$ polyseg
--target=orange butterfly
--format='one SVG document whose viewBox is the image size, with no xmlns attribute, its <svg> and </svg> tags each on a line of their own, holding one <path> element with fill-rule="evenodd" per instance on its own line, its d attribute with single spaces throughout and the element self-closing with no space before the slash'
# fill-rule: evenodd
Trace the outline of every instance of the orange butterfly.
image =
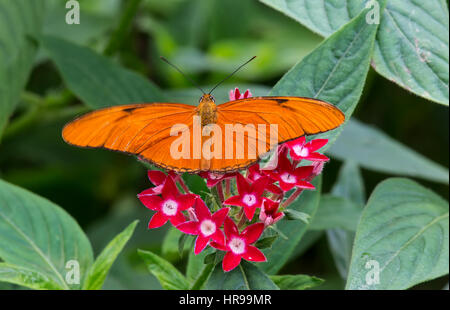
<svg viewBox="0 0 450 310">
<path fill-rule="evenodd" d="M 195 173 L 205 171 L 221 173 L 239 170 L 249 166 L 257 161 L 277 145 L 303 136 L 321 133 L 337 128 L 344 122 L 345 116 L 338 108 L 331 104 L 311 98 L 280 96 L 274 97 L 254 97 L 231 101 L 217 106 L 210 90 L 200 98 L 199 105 L 195 106 L 177 103 L 148 103 L 109 107 L 88 113 L 67 124 L 62 131 L 63 138 L 67 143 L 81 147 L 102 148 L 139 156 L 142 159 L 162 168 L 179 172 Z M 253 59 L 254 57 L 237 69 L 213 89 Z M 276 127 L 276 135 L 270 130 Z"/>
</svg>

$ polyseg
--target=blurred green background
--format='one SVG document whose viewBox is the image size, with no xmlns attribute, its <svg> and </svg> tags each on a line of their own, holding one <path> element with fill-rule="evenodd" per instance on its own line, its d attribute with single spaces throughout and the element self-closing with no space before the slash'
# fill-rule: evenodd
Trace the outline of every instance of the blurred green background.
<svg viewBox="0 0 450 310">
<path fill-rule="evenodd" d="M 159 284 L 147 272 L 135 253 L 136 247 L 145 248 L 160 253 L 166 229 L 149 231 L 145 228 L 151 214 L 137 201 L 136 194 L 149 186 L 144 166 L 131 157 L 101 150 L 83 150 L 66 145 L 61 138 L 61 130 L 64 124 L 83 111 L 82 105 L 66 88 L 59 74 L 44 52 L 40 49 L 27 88 L 28 92 L 52 99 L 56 103 L 33 114 L 29 107 L 34 98 L 30 95 L 23 97 L 6 130 L 0 146 L 0 176 L 5 180 L 30 190 L 53 201 L 67 210 L 80 224 L 90 237 L 96 253 L 114 236 L 135 218 L 141 219 L 136 233 L 113 268 L 104 288 L 124 288 L 139 289 L 158 288 Z M 144 75 L 161 87 L 172 100 L 190 100 L 201 95 L 199 91 L 188 90 L 189 98 L 183 88 L 193 88 L 185 79 L 159 59 L 162 54 L 176 64 L 201 85 L 214 85 L 240 64 L 255 54 L 259 57 L 217 91 L 217 98 L 226 99 L 225 91 L 235 87 L 249 87 L 256 93 L 263 94 L 275 84 L 286 71 L 316 47 L 323 39 L 291 19 L 257 1 L 249 0 L 143 0 L 124 43 L 113 57 L 116 62 Z M 429 102 L 412 94 L 383 78 L 371 70 L 362 99 L 353 116 L 365 123 L 374 125 L 393 138 L 445 167 L 449 166 L 449 116 L 447 107 Z M 81 0 L 81 25 L 69 25 L 65 24 L 65 0 L 48 0 L 44 32 L 72 41 L 100 52 L 104 50 L 124 8 L 126 1 L 114 0 Z M 291 261 L 281 273 L 303 273 L 328 279 L 319 289 L 339 289 L 344 285 L 333 263 L 324 233 L 308 233 L 298 251 L 299 256 Z M 342 163 L 336 159 L 328 164 L 324 172 L 324 192 L 330 191 Z M 362 169 L 368 195 L 374 186 L 390 175 Z M 448 199 L 448 185 L 420 180 L 422 184 Z M 186 257 L 180 258 L 177 253 L 165 253 L 179 268 L 184 268 Z M 448 280 L 439 279 L 420 286 L 430 288 L 441 288 Z M 315 241 L 311 247 L 308 240 Z"/>
</svg>

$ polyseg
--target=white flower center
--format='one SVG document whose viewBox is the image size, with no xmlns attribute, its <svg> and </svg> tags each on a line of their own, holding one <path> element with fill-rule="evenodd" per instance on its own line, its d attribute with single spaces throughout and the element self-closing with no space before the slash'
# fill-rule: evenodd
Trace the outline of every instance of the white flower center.
<svg viewBox="0 0 450 310">
<path fill-rule="evenodd" d="M 295 145 L 293 148 L 293 149 L 297 156 L 305 157 L 309 155 L 309 150 L 301 145 Z"/>
<path fill-rule="evenodd" d="M 288 173 L 285 173 L 281 175 L 281 178 L 283 182 L 291 184 L 294 183 L 296 183 L 297 180 L 295 176 Z"/>
<path fill-rule="evenodd" d="M 244 194 L 243 200 L 244 204 L 246 204 L 248 206 L 252 206 L 256 203 L 256 199 L 255 195 L 250 194 L 246 194 L 245 196 Z"/>
<path fill-rule="evenodd" d="M 206 237 L 211 235 L 215 233 L 216 231 L 216 224 L 212 221 L 208 219 L 205 220 L 204 219 L 200 225 L 200 227 L 201 233 Z"/>
<path fill-rule="evenodd" d="M 246 246 L 245 242 L 243 239 L 236 237 L 230 240 L 229 244 L 228 244 L 231 250 L 234 254 L 242 254 L 245 252 Z"/>
<path fill-rule="evenodd" d="M 164 202 L 162 207 L 162 211 L 165 215 L 170 216 L 174 216 L 177 212 L 178 206 L 177 202 L 174 201 L 170 199 Z"/>
</svg>

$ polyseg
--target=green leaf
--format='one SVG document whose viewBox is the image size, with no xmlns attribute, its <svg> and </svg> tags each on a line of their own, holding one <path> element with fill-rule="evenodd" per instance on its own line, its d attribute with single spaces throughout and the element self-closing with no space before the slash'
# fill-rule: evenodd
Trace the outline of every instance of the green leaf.
<svg viewBox="0 0 450 310">
<path fill-rule="evenodd" d="M 167 231 L 167 232 L 163 241 L 162 246 L 161 253 L 163 257 L 167 260 L 171 262 L 175 262 L 179 260 L 180 259 L 179 244 L 179 240 L 183 235 L 183 233 L 174 227 L 170 227 Z"/>
<path fill-rule="evenodd" d="M 346 289 L 406 289 L 416 284 L 442 276 L 449 272 L 449 208 L 447 202 L 431 191 L 408 179 L 393 178 L 380 183 L 373 192 L 364 210 L 357 229 Z M 377 284 L 375 274 L 379 271 L 379 280 Z M 367 278 L 376 281 L 368 283 Z"/>
<path fill-rule="evenodd" d="M 37 45 L 35 39 L 39 34 L 41 30 L 45 11 L 45 3 L 41 0 L 32 1 L 22 0 L 0 0 L 0 137 L 13 111 L 19 101 L 20 95 L 24 88 L 31 70 L 37 49 Z"/>
<path fill-rule="evenodd" d="M 449 102 L 449 20 L 448 9 L 445 1 L 437 0 L 420 1 L 416 0 L 406 0 L 402 1 L 389 1 L 382 17 L 373 57 L 373 66 L 380 74 L 404 88 L 426 99 L 448 106 Z"/>
<path fill-rule="evenodd" d="M 43 46 L 56 65 L 68 87 L 72 91 L 90 108 L 95 109 L 116 105 L 160 101 L 164 99 L 160 91 L 155 85 L 145 78 L 136 73 L 121 67 L 105 57 L 100 55 L 89 49 L 55 37 L 49 36 L 43 36 L 42 41 Z"/>
<path fill-rule="evenodd" d="M 286 216 L 287 221 L 288 220 L 298 220 L 302 221 L 307 224 L 309 224 L 310 220 L 310 215 L 306 213 L 290 209 L 288 209 L 284 212 Z"/>
<path fill-rule="evenodd" d="M 352 18 L 359 14 L 364 7 L 363 1 L 359 0 L 316 0 L 312 1 L 306 0 L 259 0 L 263 3 L 283 13 L 302 24 L 314 32 L 323 36 L 327 37 L 333 33 Z"/>
<path fill-rule="evenodd" d="M 331 191 L 333 195 L 345 198 L 362 207 L 366 204 L 366 198 L 364 182 L 361 173 L 359 166 L 354 161 L 350 160 L 346 160 L 339 171 L 338 178 Z M 340 139 L 342 139 L 342 135 Z"/>
<path fill-rule="evenodd" d="M 216 265 L 206 284 L 205 289 L 210 290 L 275 290 L 279 288 L 273 283 L 271 279 L 254 265 L 243 260 L 240 265 L 231 271 L 227 272 L 224 272 L 220 263 Z"/>
<path fill-rule="evenodd" d="M 350 201 L 357 205 L 360 209 L 359 212 L 360 214 L 364 205 L 365 205 L 366 199 L 364 183 L 359 166 L 353 161 L 346 160 L 344 163 L 339 172 L 338 178 L 331 191 L 333 195 L 341 197 Z M 338 228 L 326 230 L 326 233 L 330 251 L 332 254 L 337 270 L 343 279 L 347 279 L 348 270 L 350 263 L 351 255 L 355 233 L 343 229 Z"/>
<path fill-rule="evenodd" d="M 386 8 L 382 12 L 373 57 L 373 66 L 377 72 L 406 89 L 429 100 L 448 105 L 449 97 L 449 21 L 447 4 L 441 0 L 430 0 L 426 1 L 414 0 L 394 1 L 387 1 Z M 370 1 L 352 0 L 318 0 L 314 1 L 302 0 L 259 0 L 262 2 L 278 10 L 325 37 L 329 36 L 360 13 Z M 376 11 L 367 11 L 369 15 Z M 371 10 L 377 8 L 369 6 Z"/>
<path fill-rule="evenodd" d="M 348 122 L 339 139 L 328 151 L 330 155 L 343 160 L 352 160 L 359 165 L 364 168 L 391 174 L 416 177 L 447 184 L 449 183 L 449 170 L 437 164 L 391 138 L 376 128 L 366 125 L 354 119 Z"/>
<path fill-rule="evenodd" d="M 13 265 L 4 263 L 0 263 L 0 282 L 5 282 L 15 284 L 26 287 L 34 289 L 43 289 L 56 290 L 61 289 L 61 286 L 50 278 L 36 271 Z"/>
<path fill-rule="evenodd" d="M 373 48 L 377 29 L 377 25 L 367 23 L 365 17 L 366 11 L 364 11 L 354 19 L 328 38 L 311 53 L 284 75 L 271 91 L 270 95 L 278 95 L 301 96 L 320 99 L 332 103 L 343 111 L 348 121 L 360 98 L 370 64 L 370 58 Z M 326 148 L 332 144 L 342 130 L 342 126 L 337 129 L 320 135 L 321 137 L 331 139 Z"/>
<path fill-rule="evenodd" d="M 101 289 L 108 273 L 111 267 L 115 261 L 117 257 L 121 252 L 128 241 L 131 237 L 137 225 L 138 221 L 133 221 L 124 231 L 119 234 L 107 245 L 96 259 L 89 271 L 85 283 L 84 281 L 83 289 L 92 290 L 97 290 Z"/>
<path fill-rule="evenodd" d="M 261 250 L 263 249 L 270 248 L 273 244 L 278 238 L 278 236 L 276 235 L 272 236 L 271 236 L 263 238 L 257 241 L 255 244 L 256 247 Z"/>
<path fill-rule="evenodd" d="M 185 277 L 171 264 L 167 261 L 155 254 L 149 251 L 139 250 L 138 249 L 138 253 L 146 264 L 148 269 L 159 281 L 162 287 L 167 290 L 186 290 L 190 287 L 189 283 Z"/>
<path fill-rule="evenodd" d="M 289 259 L 291 255 L 295 250 L 307 229 L 309 225 L 300 220 L 294 221 L 289 221 L 284 219 L 276 224 L 277 230 L 288 238 L 286 239 L 281 236 L 275 241 L 270 249 L 266 249 L 264 252 L 267 258 L 267 262 L 260 263 L 259 266 L 262 270 L 269 274 L 276 274 Z M 304 191 L 294 203 L 287 207 L 293 210 L 302 212 L 310 215 L 312 220 L 313 219 L 319 205 L 321 188 L 321 176 L 319 176 L 312 182 L 317 189 L 313 191 Z"/>
<path fill-rule="evenodd" d="M 355 231 L 361 214 L 362 210 L 359 206 L 349 200 L 342 197 L 335 196 L 327 194 L 320 197 L 320 204 L 309 229 L 314 230 L 323 230 L 335 228 L 340 228 L 349 231 Z"/>
<path fill-rule="evenodd" d="M 319 278 L 305 275 L 276 275 L 274 276 L 270 276 L 270 279 L 282 290 L 303 290 L 314 287 L 318 286 L 324 282 L 324 280 Z"/>
<path fill-rule="evenodd" d="M 75 289 L 80 287 L 88 270 L 92 264 L 93 256 L 91 246 L 87 238 L 79 226 L 72 217 L 59 207 L 47 200 L 21 188 L 0 180 L 0 258 L 6 263 L 21 268 L 37 272 L 59 286 L 62 289 Z M 66 263 L 74 260 L 78 262 L 80 269 L 80 284 L 67 284 L 66 279 L 67 274 Z"/>
</svg>

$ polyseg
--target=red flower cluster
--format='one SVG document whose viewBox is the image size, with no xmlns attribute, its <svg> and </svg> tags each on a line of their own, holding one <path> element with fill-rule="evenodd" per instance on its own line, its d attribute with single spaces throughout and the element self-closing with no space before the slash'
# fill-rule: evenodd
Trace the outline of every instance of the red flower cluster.
<svg viewBox="0 0 450 310">
<path fill-rule="evenodd" d="M 328 142 L 324 139 L 318 139 L 308 142 L 302 137 L 278 147 L 278 164 L 274 170 L 263 170 L 258 163 L 248 168 L 244 175 L 240 173 L 217 174 L 208 172 L 198 174 L 206 180 L 207 187 L 216 187 L 221 206 L 213 215 L 205 203 L 198 195 L 191 193 L 181 177 L 171 171 L 167 175 L 160 171 L 148 171 L 148 177 L 155 187 L 143 191 L 137 196 L 146 207 L 156 212 L 149 222 L 149 228 L 156 228 L 164 225 L 167 221 L 184 233 L 197 236 L 194 250 L 195 254 L 199 254 L 209 245 L 218 250 L 226 252 L 222 265 L 224 271 L 230 271 L 239 265 L 242 258 L 249 261 L 260 262 L 266 261 L 264 254 L 254 245 L 261 236 L 266 227 L 273 225 L 284 217 L 283 211 L 295 200 L 304 189 L 315 189 L 310 181 L 322 171 L 323 163 L 329 159 L 325 155 L 315 152 Z M 248 90 L 242 95 L 237 88 L 230 93 L 230 100 L 235 100 L 252 96 Z M 313 161 L 312 165 L 298 167 L 301 160 Z M 233 194 L 232 181 L 235 181 L 238 193 Z M 295 187 L 295 192 L 285 199 L 285 194 Z M 183 193 L 178 190 L 177 183 L 182 187 Z"/>
</svg>

